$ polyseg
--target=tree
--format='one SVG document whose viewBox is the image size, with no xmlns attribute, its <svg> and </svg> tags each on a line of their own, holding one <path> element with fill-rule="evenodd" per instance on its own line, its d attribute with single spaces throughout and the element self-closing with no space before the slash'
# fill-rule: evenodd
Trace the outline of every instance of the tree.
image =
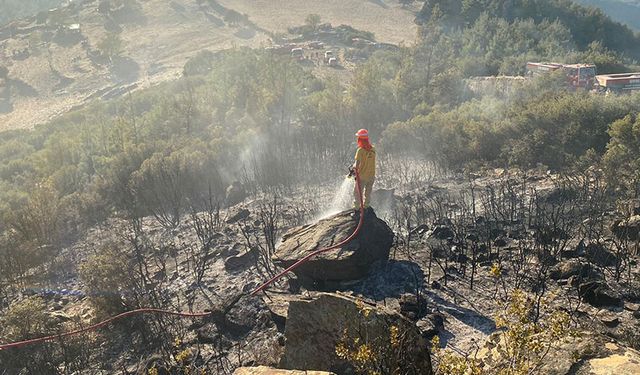
<svg viewBox="0 0 640 375">
<path fill-rule="evenodd" d="M 317 29 L 321 22 L 321 16 L 317 14 L 308 14 L 306 18 L 305 19 L 305 24 L 315 31 Z"/>
<path fill-rule="evenodd" d="M 611 138 L 604 156 L 604 162 L 611 181 L 617 181 L 622 184 L 628 183 L 632 186 L 637 186 L 640 179 L 640 118 L 630 114 L 621 119 L 614 122 L 610 125 L 608 132 Z"/>
<path fill-rule="evenodd" d="M 236 11 L 229 9 L 226 13 L 223 20 L 231 25 L 237 25 L 246 20 L 246 17 L 244 16 L 240 13 Z"/>
<path fill-rule="evenodd" d="M 109 58 L 110 62 L 116 57 L 122 53 L 124 49 L 124 42 L 118 34 L 114 33 L 108 33 L 97 45 L 98 49 L 102 51 L 103 54 Z"/>
</svg>

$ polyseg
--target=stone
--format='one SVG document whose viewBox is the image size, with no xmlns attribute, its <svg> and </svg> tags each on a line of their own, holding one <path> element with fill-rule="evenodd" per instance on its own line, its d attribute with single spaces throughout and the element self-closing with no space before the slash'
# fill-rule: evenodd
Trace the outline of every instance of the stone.
<svg viewBox="0 0 640 375">
<path fill-rule="evenodd" d="M 432 371 L 428 345 L 415 325 L 398 313 L 383 306 L 374 305 L 347 295 L 331 293 L 320 293 L 311 300 L 290 300 L 285 331 L 286 343 L 284 353 L 279 367 L 290 369 L 301 368 L 312 370 L 332 371 L 341 374 L 352 373 L 352 365 L 337 357 L 336 346 L 343 339 L 346 329 L 349 336 L 358 333 L 370 338 L 369 344 L 374 352 L 378 349 L 385 350 L 389 347 L 390 327 L 397 327 L 403 339 L 403 363 L 398 364 L 405 373 L 431 375 Z M 349 337 L 349 343 L 356 337 Z"/>
<path fill-rule="evenodd" d="M 247 208 L 243 208 L 241 209 L 233 210 L 229 215 L 229 216 L 226 221 L 227 224 L 234 224 L 249 217 L 250 216 L 250 212 Z"/>
<path fill-rule="evenodd" d="M 617 292 L 613 291 L 606 283 L 599 281 L 591 281 L 579 285 L 578 290 L 580 295 L 585 301 L 593 306 L 599 307 L 612 306 L 618 306 L 622 304 L 622 300 Z"/>
<path fill-rule="evenodd" d="M 600 317 L 600 321 L 607 327 L 609 328 L 613 328 L 617 327 L 620 323 L 620 319 L 615 314 L 611 313 L 607 313 Z"/>
<path fill-rule="evenodd" d="M 584 263 L 577 259 L 570 259 L 558 263 L 550 268 L 549 277 L 554 280 L 568 279 L 572 276 L 576 276 L 583 279 L 599 278 L 599 274 L 589 263 Z"/>
<path fill-rule="evenodd" d="M 228 257 L 225 261 L 225 269 L 230 272 L 235 272 L 242 271 L 256 264 L 258 258 L 258 254 L 257 250 L 253 249 L 240 255 Z"/>
<path fill-rule="evenodd" d="M 332 372 L 318 371 L 296 370 L 290 370 L 276 369 L 271 367 L 261 366 L 256 367 L 242 367 L 238 368 L 234 371 L 233 375 L 336 375 Z"/>
<path fill-rule="evenodd" d="M 387 261 L 394 236 L 392 231 L 385 222 L 377 217 L 371 208 L 365 211 L 361 230 L 352 241 L 342 247 L 317 255 L 301 265 L 293 271 L 305 284 L 312 284 L 337 281 L 347 281 L 361 279 L 366 276 L 374 263 Z M 314 251 L 332 246 L 348 238 L 355 231 L 360 215 L 352 215 L 352 211 L 344 211 L 316 223 L 295 228 L 287 232 L 283 237 L 280 245 L 273 256 L 273 260 L 276 265 L 286 268 Z"/>
<path fill-rule="evenodd" d="M 624 220 L 617 220 L 612 224 L 611 229 L 615 236 L 621 239 L 625 239 L 635 241 L 640 239 L 640 215 L 634 215 Z"/>
<path fill-rule="evenodd" d="M 608 343 L 604 345 L 611 353 L 602 357 L 588 359 L 579 367 L 578 371 L 571 373 L 580 374 L 585 373 L 598 375 L 603 374 L 640 374 L 640 352 L 630 348 L 626 348 L 612 343 Z"/>
<path fill-rule="evenodd" d="M 640 304 L 636 303 L 628 302 L 625 301 L 624 309 L 627 310 L 632 311 L 636 311 L 640 310 Z"/>
<path fill-rule="evenodd" d="M 441 240 L 448 240 L 453 239 L 455 235 L 453 231 L 449 226 L 443 225 L 436 225 L 432 231 L 431 236 L 432 237 Z"/>
<path fill-rule="evenodd" d="M 498 238 L 494 240 L 494 246 L 499 247 L 503 247 L 507 246 L 507 242 L 505 238 L 501 237 L 498 237 Z"/>
<path fill-rule="evenodd" d="M 599 266 L 608 267 L 615 266 L 617 262 L 617 258 L 614 253 L 604 248 L 604 246 L 600 244 L 595 243 L 591 243 L 586 246 L 585 252 L 585 257 L 591 262 Z"/>
<path fill-rule="evenodd" d="M 581 332 L 579 336 L 560 343 L 549 352 L 544 361 L 543 367 L 539 369 L 538 374 L 553 375 L 588 374 L 598 375 L 613 374 L 623 375 L 640 373 L 640 354 L 635 350 L 612 343 L 605 337 L 587 332 Z"/>
<path fill-rule="evenodd" d="M 237 204 L 243 201 L 247 197 L 247 193 L 242 183 L 238 181 L 234 181 L 226 190 L 225 201 L 228 206 L 232 206 Z"/>
</svg>

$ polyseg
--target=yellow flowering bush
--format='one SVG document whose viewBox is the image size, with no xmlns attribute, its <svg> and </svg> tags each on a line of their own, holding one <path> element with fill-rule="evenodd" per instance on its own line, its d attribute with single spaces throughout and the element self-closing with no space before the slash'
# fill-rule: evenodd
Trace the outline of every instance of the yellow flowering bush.
<svg viewBox="0 0 640 375">
<path fill-rule="evenodd" d="M 357 317 L 349 320 L 349 324 L 343 331 L 340 339 L 335 348 L 337 357 L 349 363 L 358 374 L 370 375 L 393 374 L 406 374 L 409 367 L 413 368 L 421 365 L 416 363 L 412 363 L 409 354 L 410 350 L 409 346 L 411 341 L 415 346 L 415 341 L 409 340 L 406 329 L 399 322 L 389 324 L 374 316 L 371 308 L 365 306 L 362 302 L 358 301 L 356 305 L 358 310 Z"/>
<path fill-rule="evenodd" d="M 507 302 L 502 305 L 500 311 L 495 317 L 496 327 L 501 331 L 491 336 L 488 341 L 489 352 L 481 360 L 457 355 L 448 350 L 441 349 L 439 340 L 436 336 L 432 342 L 432 353 L 437 364 L 435 368 L 437 374 L 456 375 L 526 375 L 538 373 L 553 345 L 559 343 L 564 339 L 576 335 L 576 331 L 571 328 L 569 315 L 563 311 L 550 311 L 548 299 L 542 298 L 539 302 L 540 315 L 536 320 L 535 307 L 535 301 L 528 296 L 523 290 L 515 289 L 509 296 Z"/>
</svg>

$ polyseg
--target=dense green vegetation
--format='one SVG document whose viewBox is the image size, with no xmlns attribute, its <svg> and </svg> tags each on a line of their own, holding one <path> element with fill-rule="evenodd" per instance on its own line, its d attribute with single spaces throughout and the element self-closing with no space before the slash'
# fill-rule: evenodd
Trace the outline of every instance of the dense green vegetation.
<svg viewBox="0 0 640 375">
<path fill-rule="evenodd" d="M 449 29 L 466 28 L 473 24 L 485 13 L 509 22 L 530 19 L 537 24 L 545 21 L 552 22 L 558 22 L 567 27 L 566 33 L 558 41 L 572 40 L 578 49 L 586 49 L 590 43 L 595 41 L 600 42 L 607 49 L 636 58 L 640 58 L 640 38 L 627 27 L 611 20 L 599 9 L 583 7 L 569 0 L 517 0 L 513 1 L 499 0 L 427 0 L 418 16 L 419 21 L 426 22 L 434 18 L 441 18 Z"/>
<path fill-rule="evenodd" d="M 0 25 L 4 24 L 15 19 L 34 15 L 39 12 L 58 6 L 63 1 L 59 0 L 0 0 Z"/>
</svg>

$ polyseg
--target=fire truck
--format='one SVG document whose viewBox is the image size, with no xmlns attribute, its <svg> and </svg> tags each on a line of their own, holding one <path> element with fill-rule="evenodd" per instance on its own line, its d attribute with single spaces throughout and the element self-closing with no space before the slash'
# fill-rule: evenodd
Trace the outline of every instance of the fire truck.
<svg viewBox="0 0 640 375">
<path fill-rule="evenodd" d="M 597 85 L 596 76 L 596 67 L 592 64 L 573 64 L 547 63 L 527 62 L 526 69 L 527 76 L 537 76 L 560 70 L 565 73 L 567 80 L 567 86 L 576 89 L 580 88 L 588 90 L 592 89 Z"/>
<path fill-rule="evenodd" d="M 640 90 L 640 71 L 635 73 L 610 74 L 604 75 L 597 75 L 596 78 L 601 91 L 610 92 L 626 92 Z"/>
</svg>

